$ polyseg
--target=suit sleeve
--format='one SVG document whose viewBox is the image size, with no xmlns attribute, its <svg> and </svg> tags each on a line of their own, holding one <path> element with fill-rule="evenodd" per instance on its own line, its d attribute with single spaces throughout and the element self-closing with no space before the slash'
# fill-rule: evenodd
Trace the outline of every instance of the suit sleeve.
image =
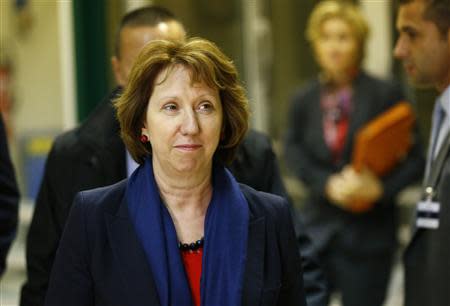
<svg viewBox="0 0 450 306">
<path fill-rule="evenodd" d="M 14 170 L 10 159 L 6 135 L 4 124 L 0 114 L 0 278 L 6 267 L 6 259 L 9 249 L 16 234 L 18 219 L 19 194 L 16 181 Z"/>
<path fill-rule="evenodd" d="M 81 305 L 85 306 L 94 305 L 93 288 L 93 283 L 89 271 L 89 243 L 86 225 L 87 221 L 87 206 L 83 199 L 83 193 L 79 193 L 76 197 L 55 258 L 45 302 L 45 306 L 58 306 L 62 305 L 69 306 L 77 306 Z"/>
<path fill-rule="evenodd" d="M 307 234 L 306 230 L 300 217 L 294 218 L 294 220 L 298 245 L 300 251 L 303 274 L 303 279 L 307 303 L 308 306 L 327 306 L 328 304 L 329 295 L 328 284 L 322 268 L 319 262 L 318 255 L 310 238 Z"/>
<path fill-rule="evenodd" d="M 64 204 L 58 198 L 56 190 L 62 186 L 54 184 L 64 179 L 57 172 L 65 172 L 61 167 L 64 163 L 59 163 L 57 156 L 61 155 L 55 145 L 47 158 L 44 175 L 36 202 L 32 220 L 28 232 L 26 247 L 27 275 L 27 279 L 22 288 L 20 303 L 21 306 L 43 306 L 48 285 L 50 273 L 60 238 L 62 234 L 63 224 L 57 212 Z M 63 194 L 69 192 L 66 190 L 60 190 Z"/>
<path fill-rule="evenodd" d="M 304 284 L 303 274 L 301 261 L 298 252 L 292 251 L 297 249 L 297 243 L 289 209 L 287 205 L 281 207 L 278 221 L 279 229 L 279 239 L 281 247 L 281 252 L 283 260 L 283 274 L 279 297 L 277 305 L 282 306 L 294 305 L 302 306 L 306 306 L 306 294 Z"/>
<path fill-rule="evenodd" d="M 288 123 L 285 139 L 285 146 L 284 151 L 287 165 L 290 171 L 310 188 L 311 192 L 318 195 L 323 194 L 325 186 L 329 176 L 333 173 L 328 165 L 323 165 L 315 157 L 311 155 L 310 151 L 306 148 L 304 136 L 306 131 L 311 128 L 307 123 L 307 118 L 310 114 L 307 104 L 308 100 L 303 91 L 294 96 L 291 102 L 287 125 Z"/>
</svg>

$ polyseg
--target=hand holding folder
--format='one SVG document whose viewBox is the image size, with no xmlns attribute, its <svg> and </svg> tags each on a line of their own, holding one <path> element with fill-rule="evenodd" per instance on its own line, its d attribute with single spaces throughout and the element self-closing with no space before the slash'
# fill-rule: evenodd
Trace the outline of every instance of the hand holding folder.
<svg viewBox="0 0 450 306">
<path fill-rule="evenodd" d="M 360 172 L 356 172 L 352 166 L 348 165 L 342 169 L 342 171 L 331 176 L 328 181 L 326 187 L 326 193 L 329 200 L 335 205 L 344 210 L 354 213 L 360 213 L 369 210 L 373 205 L 383 194 L 383 188 L 380 181 L 371 171 L 364 167 Z"/>
<path fill-rule="evenodd" d="M 336 175 L 330 179 L 330 183 L 327 187 L 327 192 L 331 197 L 332 202 L 344 209 L 356 213 L 361 213 L 370 210 L 377 201 L 368 199 L 361 196 L 361 190 L 373 190 L 373 194 L 372 198 L 376 198 L 377 189 L 382 188 L 378 179 L 391 171 L 408 153 L 412 145 L 412 131 L 415 118 L 414 113 L 408 102 L 399 102 L 392 107 L 369 122 L 357 132 L 355 139 L 351 167 L 345 168 L 341 173 Z"/>
<path fill-rule="evenodd" d="M 409 103 L 405 102 L 399 102 L 392 107 L 369 122 L 356 133 L 351 166 L 357 172 L 368 171 L 380 178 L 390 172 L 408 153 L 412 145 L 412 131 L 415 118 L 414 113 Z M 348 205 L 348 210 L 357 213 L 364 212 L 373 207 L 374 201 L 370 202 L 363 199 L 355 199 Z"/>
</svg>

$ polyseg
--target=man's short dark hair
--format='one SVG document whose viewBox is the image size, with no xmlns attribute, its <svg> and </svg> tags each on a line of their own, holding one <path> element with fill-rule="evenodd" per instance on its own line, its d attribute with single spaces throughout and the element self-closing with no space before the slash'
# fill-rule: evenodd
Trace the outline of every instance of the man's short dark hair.
<svg viewBox="0 0 450 306">
<path fill-rule="evenodd" d="M 142 26 L 155 27 L 160 23 L 169 21 L 176 20 L 175 16 L 172 12 L 165 8 L 157 5 L 151 5 L 143 7 L 131 11 L 125 14 L 122 18 L 118 29 L 116 33 L 114 50 L 116 57 L 120 58 L 120 34 L 123 28 L 128 27 L 138 27 Z"/>
<path fill-rule="evenodd" d="M 426 8 L 424 14 L 424 19 L 435 23 L 438 29 L 443 36 L 446 36 L 450 27 L 450 0 L 423 0 L 426 4 Z M 415 0 L 399 0 L 400 5 L 409 3 Z"/>
</svg>

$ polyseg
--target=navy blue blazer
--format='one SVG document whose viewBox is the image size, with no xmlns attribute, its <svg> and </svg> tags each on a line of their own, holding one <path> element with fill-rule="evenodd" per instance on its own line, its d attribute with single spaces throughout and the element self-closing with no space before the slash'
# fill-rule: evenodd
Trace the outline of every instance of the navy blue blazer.
<svg viewBox="0 0 450 306">
<path fill-rule="evenodd" d="M 46 299 L 45 306 L 131 305 L 135 306 L 160 305 L 153 277 L 143 249 L 138 239 L 129 216 L 125 197 L 126 179 L 113 185 L 79 193 L 76 198 L 67 223 L 55 260 Z M 257 191 L 245 185 L 240 185 L 249 205 L 250 215 L 247 259 L 245 271 L 242 305 L 278 305 L 283 306 L 296 305 L 306 305 L 300 258 L 297 248 L 297 243 L 287 204 L 281 197 Z"/>
<path fill-rule="evenodd" d="M 32 220 L 28 231 L 26 252 L 27 264 L 27 282 L 22 286 L 20 306 L 43 306 L 51 271 L 57 248 L 75 196 L 77 192 L 113 184 L 126 178 L 125 148 L 120 136 L 119 126 L 111 101 L 117 97 L 120 87 L 105 98 L 82 125 L 61 135 L 56 139 L 47 159 L 44 176 L 36 202 Z M 250 130 L 239 147 L 236 160 L 231 164 L 230 169 L 238 182 L 246 184 L 258 190 L 288 197 L 281 178 L 277 161 L 269 137 L 253 130 Z M 312 243 L 306 235 L 301 223 L 295 220 L 298 237 L 298 245 L 301 251 L 303 272 L 309 306 L 326 306 L 328 294 L 324 275 L 317 263 Z"/>
<path fill-rule="evenodd" d="M 0 112 L 0 278 L 6 267 L 6 259 L 8 251 L 16 234 L 18 216 L 19 194 L 16 182 L 13 166 L 10 159 L 5 129 L 1 114 Z"/>
</svg>

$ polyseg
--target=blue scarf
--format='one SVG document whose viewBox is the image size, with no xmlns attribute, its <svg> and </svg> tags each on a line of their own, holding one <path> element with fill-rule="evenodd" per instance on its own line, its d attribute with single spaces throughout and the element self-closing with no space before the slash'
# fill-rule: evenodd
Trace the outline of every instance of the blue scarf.
<svg viewBox="0 0 450 306">
<path fill-rule="evenodd" d="M 247 249 L 249 214 L 248 205 L 240 189 L 238 184 L 228 170 L 220 166 L 215 166 L 213 170 L 213 196 L 206 213 L 201 282 L 201 306 L 237 306 L 241 305 L 243 283 Z M 175 305 L 180 306 L 192 306 L 193 302 L 180 252 L 178 248 L 178 241 L 176 231 L 169 212 L 161 200 L 154 177 L 151 159 L 147 158 L 144 164 L 139 167 L 129 179 L 126 194 L 130 216 L 139 239 L 143 247 L 154 278 L 161 306 Z"/>
</svg>

